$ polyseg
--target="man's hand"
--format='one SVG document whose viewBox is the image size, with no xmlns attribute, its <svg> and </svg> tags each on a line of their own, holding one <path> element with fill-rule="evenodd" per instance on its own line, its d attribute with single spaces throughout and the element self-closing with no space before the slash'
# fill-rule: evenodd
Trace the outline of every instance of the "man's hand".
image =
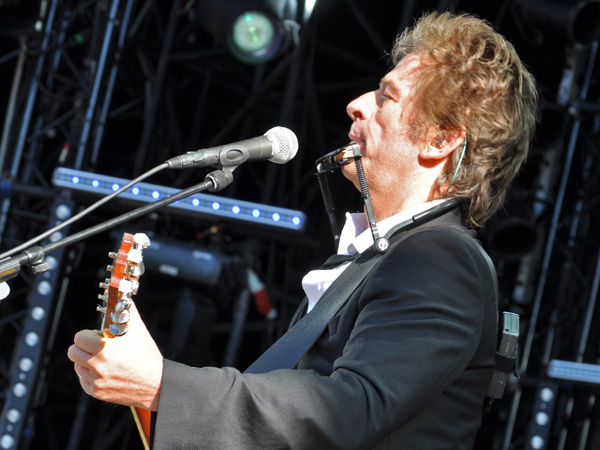
<svg viewBox="0 0 600 450">
<path fill-rule="evenodd" d="M 163 365 L 163 357 L 140 317 L 135 305 L 132 305 L 128 331 L 125 335 L 113 338 L 104 338 L 99 330 L 82 330 L 75 335 L 74 344 L 68 350 L 68 358 L 74 362 L 75 370 L 80 379 L 80 383 L 85 392 L 100 400 L 156 411 L 158 407 Z"/>
</svg>

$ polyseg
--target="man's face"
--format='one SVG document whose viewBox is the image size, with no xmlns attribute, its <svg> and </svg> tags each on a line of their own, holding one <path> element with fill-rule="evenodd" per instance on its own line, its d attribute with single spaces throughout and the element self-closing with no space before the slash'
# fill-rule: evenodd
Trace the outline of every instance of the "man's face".
<svg viewBox="0 0 600 450">
<path fill-rule="evenodd" d="M 409 139 L 410 105 L 408 100 L 421 65 L 421 60 L 419 56 L 411 54 L 401 60 L 393 70 L 383 77 L 378 90 L 366 93 L 348 104 L 347 113 L 353 121 L 348 137 L 360 146 L 363 167 L 371 195 L 384 195 L 389 192 L 391 187 L 397 188 L 409 185 L 413 165 L 418 163 L 418 145 Z M 342 168 L 344 176 L 353 182 L 356 187 L 360 190 L 355 165 L 351 163 Z"/>
</svg>

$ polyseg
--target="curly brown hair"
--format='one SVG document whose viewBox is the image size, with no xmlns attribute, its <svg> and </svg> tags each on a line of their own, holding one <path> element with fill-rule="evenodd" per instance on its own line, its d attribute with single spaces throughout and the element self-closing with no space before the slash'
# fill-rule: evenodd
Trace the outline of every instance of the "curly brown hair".
<svg viewBox="0 0 600 450">
<path fill-rule="evenodd" d="M 405 56 L 412 53 L 422 56 L 424 62 L 414 89 L 412 134 L 415 141 L 429 129 L 437 128 L 441 134 L 445 130 L 464 130 L 467 135 L 467 150 L 457 172 L 448 196 L 461 198 L 464 221 L 471 226 L 482 226 L 502 204 L 508 188 L 526 158 L 530 142 L 533 137 L 537 119 L 537 93 L 534 79 L 519 58 L 513 46 L 485 21 L 474 16 L 435 12 L 423 15 L 412 28 L 406 30 L 397 38 L 392 51 L 392 59 L 395 65 Z M 439 196 L 444 196 L 458 165 L 461 151 L 458 147 L 434 187 Z"/>
</svg>

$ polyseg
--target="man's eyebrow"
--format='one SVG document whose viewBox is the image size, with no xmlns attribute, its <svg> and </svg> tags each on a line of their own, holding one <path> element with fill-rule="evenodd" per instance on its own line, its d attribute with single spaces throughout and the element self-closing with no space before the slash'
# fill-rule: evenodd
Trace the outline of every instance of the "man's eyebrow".
<svg viewBox="0 0 600 450">
<path fill-rule="evenodd" d="M 401 95 L 401 91 L 396 83 L 392 80 L 387 79 L 383 77 L 380 81 L 379 86 L 384 89 L 389 88 L 395 93 L 399 95 L 400 93 Z"/>
</svg>

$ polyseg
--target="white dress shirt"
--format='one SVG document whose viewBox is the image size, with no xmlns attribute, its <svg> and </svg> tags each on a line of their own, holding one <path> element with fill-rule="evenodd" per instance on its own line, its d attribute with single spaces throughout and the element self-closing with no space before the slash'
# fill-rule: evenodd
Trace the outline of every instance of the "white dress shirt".
<svg viewBox="0 0 600 450">
<path fill-rule="evenodd" d="M 369 227 L 367 218 L 364 213 L 346 213 L 346 221 L 339 238 L 338 255 L 352 255 L 358 253 L 362 253 L 374 243 L 371 231 Z M 308 300 L 307 312 L 311 311 L 323 294 L 341 273 L 349 266 L 351 262 L 345 262 L 335 268 L 327 270 L 313 270 L 306 274 L 301 282 Z M 391 228 L 415 215 L 436 206 L 445 200 L 434 200 L 414 207 L 378 222 L 377 226 L 380 236 L 384 236 Z"/>
</svg>

